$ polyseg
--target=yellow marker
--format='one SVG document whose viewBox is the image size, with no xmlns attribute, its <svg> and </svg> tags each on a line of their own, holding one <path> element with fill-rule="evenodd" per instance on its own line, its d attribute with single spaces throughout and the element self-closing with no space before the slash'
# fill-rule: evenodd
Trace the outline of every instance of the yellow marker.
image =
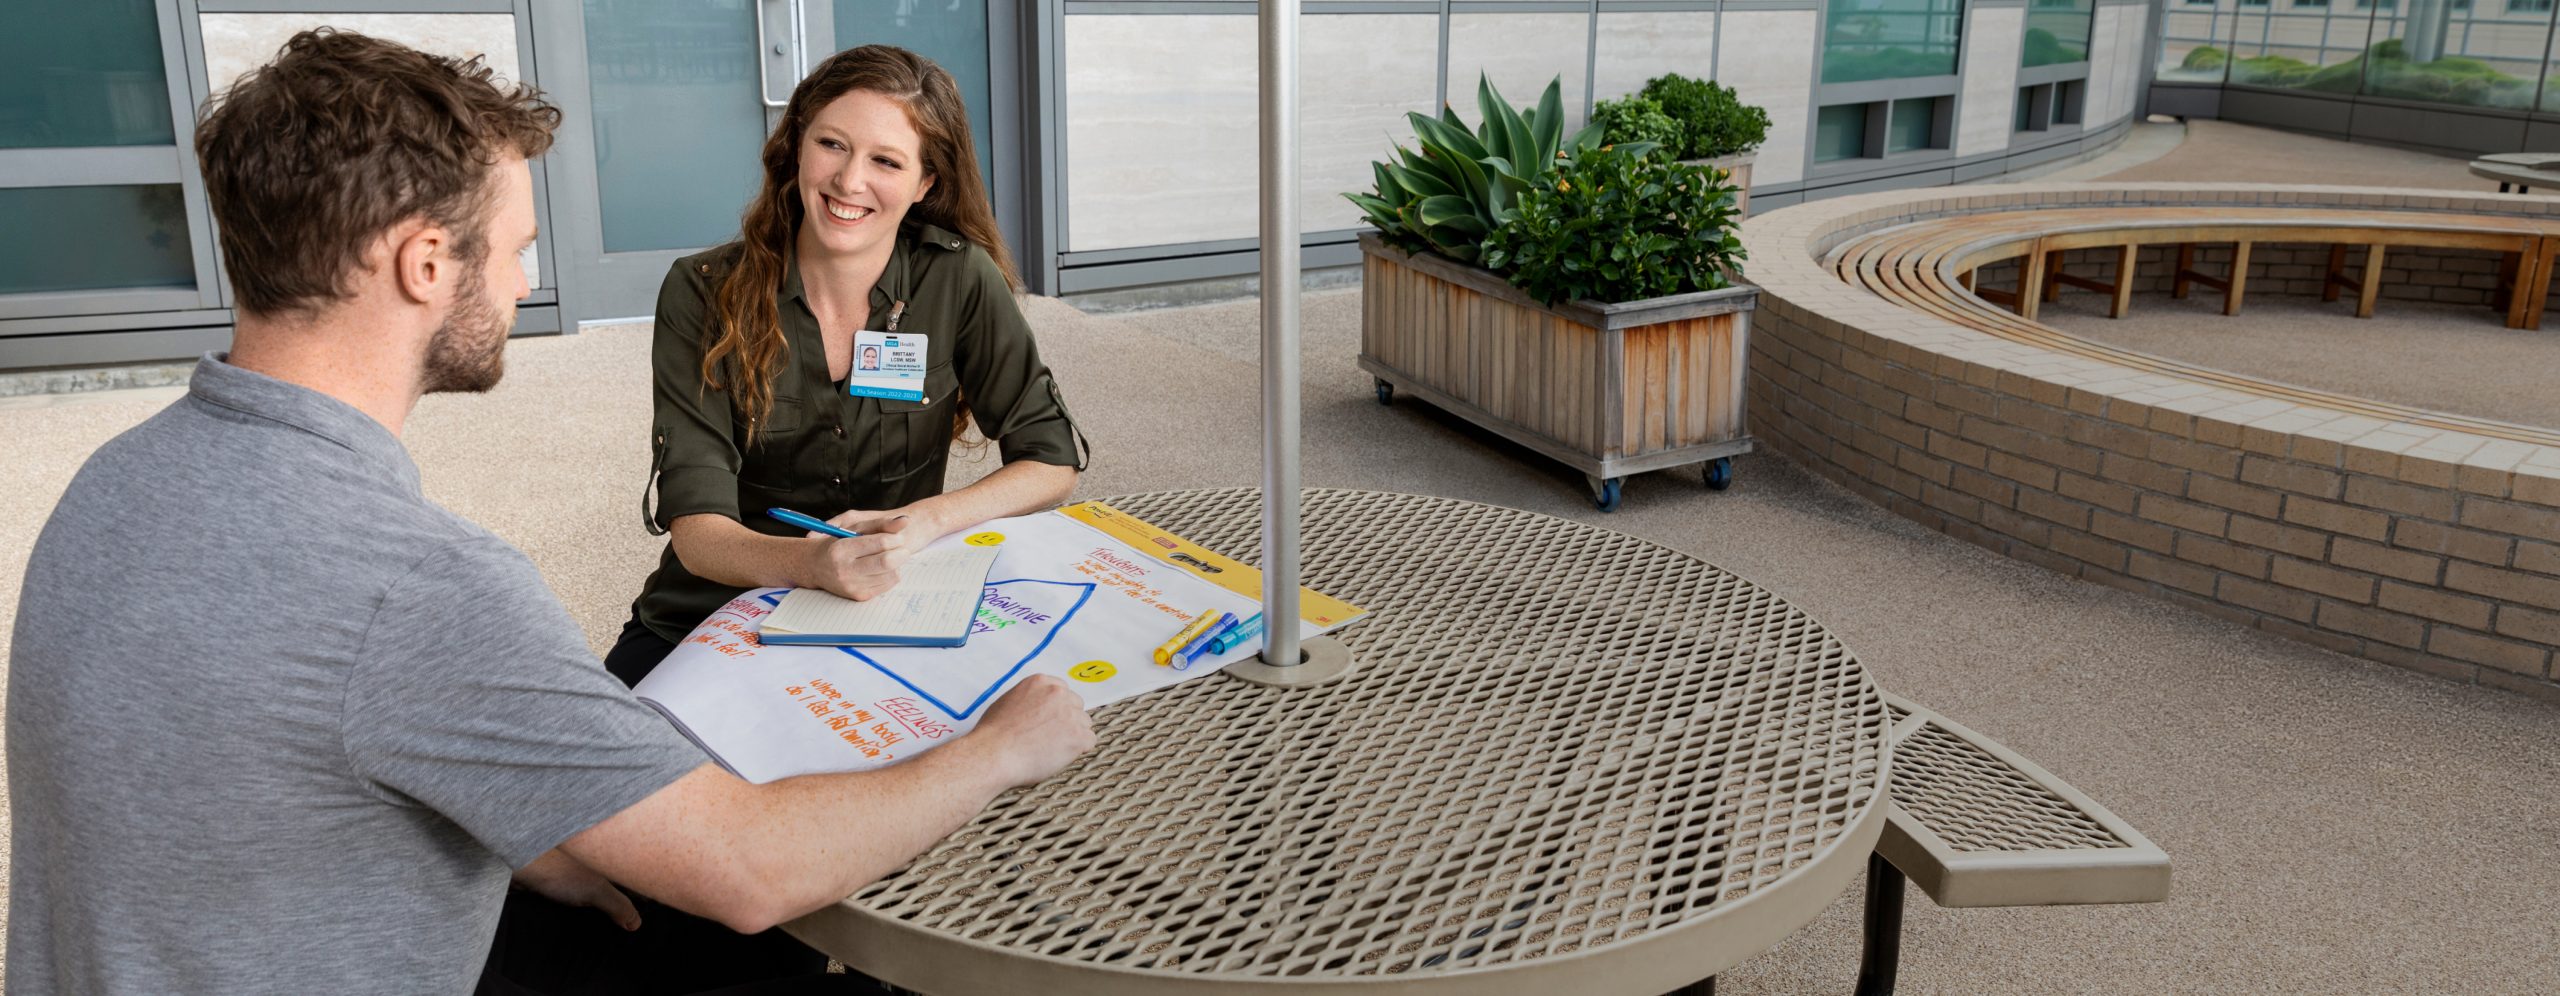
<svg viewBox="0 0 2560 996">
<path fill-rule="evenodd" d="M 1002 533 L 988 531 L 969 536 L 964 542 L 969 545 L 983 547 L 1000 545 L 1006 539 Z"/>
<path fill-rule="evenodd" d="M 1217 620 L 1219 613 L 1215 611 L 1205 611 L 1196 616 L 1173 637 L 1155 649 L 1153 656 L 1155 663 L 1161 666 L 1168 666 L 1173 655 L 1193 638 L 1205 630 Z"/>
<path fill-rule="evenodd" d="M 1112 677 L 1116 672 L 1116 668 L 1109 662 L 1098 660 L 1082 662 L 1067 671 L 1068 676 L 1076 680 L 1091 683 L 1099 683 Z"/>
</svg>

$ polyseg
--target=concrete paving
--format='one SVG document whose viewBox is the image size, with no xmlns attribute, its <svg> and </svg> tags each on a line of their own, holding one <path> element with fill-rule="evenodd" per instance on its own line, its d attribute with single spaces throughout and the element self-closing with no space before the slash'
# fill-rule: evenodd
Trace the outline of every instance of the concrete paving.
<svg viewBox="0 0 2560 996">
<path fill-rule="evenodd" d="M 2152 836 L 2175 860 L 2174 898 L 2145 906 L 1947 911 L 1911 893 L 1901 992 L 1919 994 L 2440 992 L 2546 994 L 2560 975 L 2560 789 L 2560 708 L 2336 655 L 2011 561 L 1915 526 L 1771 456 L 1742 457 L 1732 491 L 1706 492 L 1694 472 L 1652 472 L 1629 480 L 1622 512 L 1596 513 L 1578 476 L 1420 403 L 1380 407 L 1357 368 L 1358 293 L 1337 290 L 1305 297 L 1305 478 L 1307 485 L 1418 492 L 1492 502 L 1609 526 L 1697 555 L 1766 585 L 1833 629 L 1885 685 L 1998 739 L 2069 780 Z M 647 334 L 632 325 L 513 344 L 506 382 L 489 396 L 428 398 L 406 433 L 431 497 L 487 525 L 531 554 L 598 649 L 610 638 L 659 548 L 638 523 L 647 423 Z M 1025 308 L 1096 450 L 1078 496 L 1256 483 L 1257 402 L 1255 306 L 1250 301 L 1104 317 L 1035 298 Z M 13 617 L 26 554 L 51 505 L 90 450 L 169 402 L 167 393 L 110 392 L 0 409 L 7 489 L 0 489 L 0 633 Z M 1810 927 L 1723 978 L 1726 994 L 1847 992 L 1856 970 L 1859 894 L 1852 889 Z M 992 468 L 959 464 L 953 486 Z"/>
</svg>

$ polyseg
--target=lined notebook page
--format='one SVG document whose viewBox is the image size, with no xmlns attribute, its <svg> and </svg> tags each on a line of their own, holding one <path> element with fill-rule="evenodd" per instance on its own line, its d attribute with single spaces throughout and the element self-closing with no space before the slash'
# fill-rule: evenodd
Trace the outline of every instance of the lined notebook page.
<svg viewBox="0 0 2560 996">
<path fill-rule="evenodd" d="M 764 631 L 775 634 L 848 636 L 891 639 L 948 638 L 965 634 L 973 618 L 988 574 L 1000 550 L 995 547 L 955 546 L 921 552 L 901 566 L 899 584 L 888 593 L 858 603 L 815 588 L 793 589 L 761 624 Z"/>
</svg>

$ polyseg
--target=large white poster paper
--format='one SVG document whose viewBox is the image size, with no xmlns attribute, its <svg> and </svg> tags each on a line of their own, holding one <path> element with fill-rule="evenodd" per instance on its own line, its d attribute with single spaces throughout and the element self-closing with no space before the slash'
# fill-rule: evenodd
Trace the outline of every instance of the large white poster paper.
<svg viewBox="0 0 2560 996">
<path fill-rule="evenodd" d="M 1182 667 L 1156 665 L 1150 652 L 1198 612 L 1233 612 L 1240 620 L 1258 611 L 1257 598 L 1213 582 L 1059 511 L 991 522 L 940 542 L 999 546 L 970 642 L 959 648 L 767 646 L 756 638 L 758 625 L 788 589 L 758 589 L 736 598 L 700 625 L 635 690 L 741 777 L 759 783 L 799 774 L 874 768 L 897 762 L 968 731 L 1003 691 L 1031 674 L 1060 675 L 1092 708 L 1213 672 L 1260 650 L 1257 640 Z M 1309 637 L 1330 627 L 1304 621 L 1300 631 Z"/>
</svg>

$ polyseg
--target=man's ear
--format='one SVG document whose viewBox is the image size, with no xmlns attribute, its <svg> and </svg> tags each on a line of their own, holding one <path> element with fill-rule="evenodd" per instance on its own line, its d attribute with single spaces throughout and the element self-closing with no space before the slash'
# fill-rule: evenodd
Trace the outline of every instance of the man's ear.
<svg viewBox="0 0 2560 996">
<path fill-rule="evenodd" d="M 389 235 L 394 282 L 403 297 L 416 304 L 433 303 L 439 288 L 449 283 L 459 274 L 453 253 L 454 233 L 445 227 L 414 219 L 393 227 Z"/>
</svg>

